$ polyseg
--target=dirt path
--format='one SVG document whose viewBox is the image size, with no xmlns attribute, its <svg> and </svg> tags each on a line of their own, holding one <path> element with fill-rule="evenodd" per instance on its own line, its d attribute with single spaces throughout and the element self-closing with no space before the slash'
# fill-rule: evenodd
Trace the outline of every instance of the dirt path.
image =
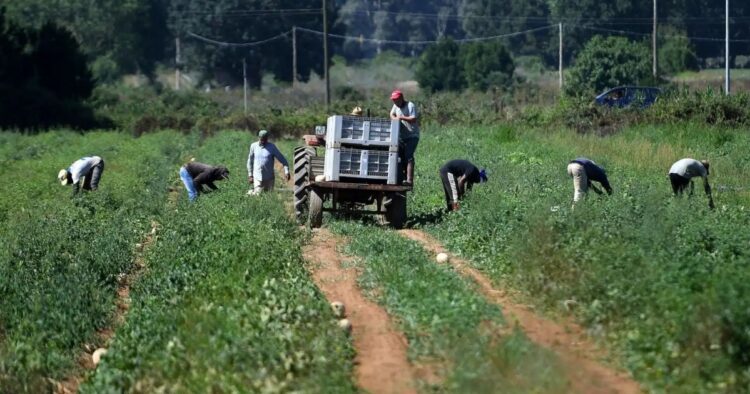
<svg viewBox="0 0 750 394">
<path fill-rule="evenodd" d="M 463 260 L 451 256 L 449 263 L 462 275 L 472 278 L 478 285 L 483 295 L 489 300 L 500 306 L 508 321 L 513 321 L 532 341 L 555 352 L 566 367 L 571 386 L 571 391 L 578 393 L 642 393 L 640 385 L 625 373 L 614 369 L 597 361 L 606 358 L 606 354 L 588 339 L 581 327 L 572 323 L 562 325 L 556 322 L 540 316 L 529 310 L 529 307 L 513 301 L 505 292 L 494 289 L 490 280 L 477 270 L 472 268 Z M 400 231 L 401 235 L 421 243 L 425 249 L 434 254 L 448 252 L 437 240 L 422 231 L 410 229 Z"/>
<path fill-rule="evenodd" d="M 341 244 L 341 240 L 325 229 L 316 230 L 309 244 L 303 248 L 304 257 L 308 262 L 308 267 L 316 284 L 330 301 L 339 301 L 344 303 L 347 317 L 352 325 L 353 344 L 356 350 L 355 371 L 357 386 L 370 393 L 415 393 L 413 370 L 407 359 L 407 342 L 405 337 L 395 329 L 385 309 L 364 297 L 357 284 L 358 271 L 354 268 L 342 268 L 343 259 L 336 249 L 336 245 Z"/>
</svg>

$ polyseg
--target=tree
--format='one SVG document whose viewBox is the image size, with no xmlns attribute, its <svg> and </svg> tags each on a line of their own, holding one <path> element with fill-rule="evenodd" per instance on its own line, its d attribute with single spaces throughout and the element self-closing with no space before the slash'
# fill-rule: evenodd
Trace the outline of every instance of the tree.
<svg viewBox="0 0 750 394">
<path fill-rule="evenodd" d="M 695 48 L 685 34 L 685 33 L 673 28 L 662 28 L 663 34 L 658 47 L 659 64 L 660 73 L 664 73 L 671 75 L 687 70 L 698 71 L 698 60 L 695 52 Z"/>
<path fill-rule="evenodd" d="M 623 85 L 649 83 L 651 78 L 651 62 L 649 46 L 642 42 L 634 42 L 622 37 L 610 37 L 594 36 L 585 46 L 579 54 L 570 72 L 566 87 L 566 93 L 570 95 L 590 95 L 601 91 L 605 89 Z"/>
<path fill-rule="evenodd" d="M 191 0 L 172 0 L 169 9 L 169 25 L 173 35 L 183 38 L 183 56 L 188 67 L 201 71 L 204 80 L 213 79 L 229 85 L 239 82 L 242 77 L 242 59 L 246 59 L 250 86 L 260 87 L 263 72 L 270 72 L 279 80 L 292 81 L 292 41 L 290 35 L 267 44 L 247 47 L 225 47 L 213 45 L 189 38 L 188 32 L 226 42 L 240 43 L 261 41 L 290 31 L 293 26 L 317 30 L 322 29 L 322 12 L 315 10 L 321 7 L 321 0 L 298 0 L 293 2 L 289 0 L 220 0 L 209 2 L 199 2 Z M 323 74 L 322 36 L 298 31 L 297 37 L 298 57 L 298 72 L 301 80 L 307 80 L 312 71 Z M 329 31 L 337 32 L 332 22 L 337 19 L 333 2 L 329 0 Z M 291 9 L 313 9 L 313 11 L 299 12 L 269 11 Z M 333 51 L 329 51 L 329 56 L 333 56 Z"/>
<path fill-rule="evenodd" d="M 496 87 L 506 89 L 513 85 L 513 76 L 515 69 L 515 65 L 508 50 L 499 41 L 493 41 L 472 43 L 465 46 L 462 52 L 462 59 L 464 66 L 464 75 L 469 87 L 474 90 L 483 91 Z"/>
<path fill-rule="evenodd" d="M 465 88 L 466 82 L 464 75 L 464 64 L 461 58 L 461 52 L 457 43 L 450 39 L 443 39 L 436 44 L 430 45 L 421 55 L 417 65 L 416 75 L 419 86 L 429 91 L 458 90 Z"/>
</svg>

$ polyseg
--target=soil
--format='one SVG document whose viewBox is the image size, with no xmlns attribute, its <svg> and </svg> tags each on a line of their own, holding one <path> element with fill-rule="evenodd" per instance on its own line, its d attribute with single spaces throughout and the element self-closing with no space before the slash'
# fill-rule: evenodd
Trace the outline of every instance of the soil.
<svg viewBox="0 0 750 394">
<path fill-rule="evenodd" d="M 357 285 L 358 272 L 354 267 L 346 268 L 342 266 L 344 260 L 335 247 L 344 243 L 342 239 L 332 234 L 326 229 L 314 230 L 312 240 L 303 249 L 308 268 L 316 284 L 330 302 L 337 301 L 344 303 L 347 319 L 351 321 L 353 345 L 356 351 L 355 367 L 356 384 L 363 390 L 370 393 L 416 393 L 414 383 L 416 374 L 407 358 L 407 341 L 403 334 L 394 328 L 394 324 L 384 309 L 364 296 Z"/>
<path fill-rule="evenodd" d="M 540 316 L 531 310 L 530 306 L 518 303 L 511 298 L 508 293 L 494 288 L 490 280 L 477 270 L 471 267 L 464 261 L 450 254 L 436 239 L 419 230 L 409 229 L 399 231 L 401 235 L 416 241 L 432 254 L 446 253 L 450 256 L 449 263 L 461 274 L 470 278 L 476 282 L 482 294 L 490 301 L 500 306 L 507 320 L 513 323 L 524 332 L 529 339 L 541 346 L 551 350 L 559 357 L 566 371 L 570 384 L 569 391 L 579 393 L 639 393 L 643 391 L 638 384 L 626 373 L 615 369 L 599 361 L 607 358 L 606 352 L 598 347 L 587 337 L 583 328 L 573 322 L 559 323 Z"/>
</svg>

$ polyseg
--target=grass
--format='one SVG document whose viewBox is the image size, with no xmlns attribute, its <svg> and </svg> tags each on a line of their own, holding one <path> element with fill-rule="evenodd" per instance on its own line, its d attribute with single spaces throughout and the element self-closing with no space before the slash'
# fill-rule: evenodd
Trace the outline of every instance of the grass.
<svg viewBox="0 0 750 394">
<path fill-rule="evenodd" d="M 203 147 L 194 153 L 198 160 L 215 164 L 227 164 L 233 178 L 218 183 L 219 191 L 200 197 L 196 203 L 190 205 L 181 194 L 176 206 L 164 217 L 158 240 L 147 256 L 147 271 L 131 290 L 132 306 L 125 325 L 118 331 L 109 352 L 81 392 L 138 391 L 206 391 L 229 392 L 253 391 L 352 392 L 354 388 L 351 377 L 353 353 L 348 338 L 337 326 L 326 300 L 313 284 L 303 267 L 301 252 L 302 235 L 285 210 L 283 199 L 273 194 L 255 198 L 246 197 L 243 155 L 249 142 L 247 133 L 225 133 L 205 141 Z"/>
<path fill-rule="evenodd" d="M 743 231 L 750 221 L 746 213 L 750 197 L 747 191 L 749 163 L 744 156 L 749 137 L 740 130 L 710 127 L 687 123 L 666 126 L 637 126 L 608 137 L 535 129 L 519 126 L 475 127 L 450 127 L 426 129 L 417 156 L 416 191 L 409 199 L 413 224 L 425 228 L 498 282 L 523 290 L 530 301 L 554 313 L 565 313 L 561 303 L 572 298 L 579 304 L 573 313 L 595 337 L 611 344 L 619 358 L 649 389 L 673 391 L 735 391 L 748 384 L 745 372 L 750 364 L 743 355 L 747 345 L 746 326 L 747 272 L 749 234 Z M 461 156 L 489 169 L 490 183 L 476 187 L 469 195 L 461 212 L 433 219 L 443 205 L 437 170 L 444 161 Z M 717 210 L 709 210 L 699 182 L 694 198 L 673 199 L 666 174 L 672 161 L 688 156 L 711 159 L 711 182 L 714 187 Z M 568 161 L 583 154 L 606 166 L 616 194 L 608 198 L 593 194 L 576 211 L 571 210 L 572 183 L 564 171 Z"/>
<path fill-rule="evenodd" d="M 391 231 L 355 222 L 334 222 L 332 226 L 335 231 L 348 237 L 349 241 L 346 251 L 359 259 L 359 265 L 363 271 L 359 285 L 387 309 L 389 315 L 394 316 L 409 341 L 408 355 L 412 364 L 429 366 L 442 378 L 442 382 L 424 382 L 426 391 L 471 392 L 490 392 L 501 386 L 505 392 L 559 392 L 566 382 L 556 357 L 531 343 L 520 333 L 513 330 L 503 318 L 500 309 L 483 298 L 472 283 L 463 278 L 448 266 L 436 264 L 416 242 L 406 239 Z"/>
</svg>

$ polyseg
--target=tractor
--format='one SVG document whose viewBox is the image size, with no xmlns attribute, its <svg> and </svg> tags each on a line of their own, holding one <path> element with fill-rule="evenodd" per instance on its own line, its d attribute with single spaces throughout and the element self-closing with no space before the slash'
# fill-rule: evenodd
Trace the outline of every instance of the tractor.
<svg viewBox="0 0 750 394">
<path fill-rule="evenodd" d="M 295 148 L 293 165 L 294 173 L 294 207 L 297 220 L 301 225 L 308 221 L 311 228 L 321 227 L 324 211 L 361 215 L 366 214 L 382 215 L 389 225 L 398 229 L 403 228 L 407 218 L 407 204 L 406 193 L 412 190 L 411 186 L 402 185 L 405 175 L 405 163 L 401 155 L 403 149 L 399 144 L 400 121 L 388 119 L 357 116 L 336 115 L 328 118 L 326 126 L 315 127 L 315 134 L 303 136 L 305 144 Z"/>
</svg>

